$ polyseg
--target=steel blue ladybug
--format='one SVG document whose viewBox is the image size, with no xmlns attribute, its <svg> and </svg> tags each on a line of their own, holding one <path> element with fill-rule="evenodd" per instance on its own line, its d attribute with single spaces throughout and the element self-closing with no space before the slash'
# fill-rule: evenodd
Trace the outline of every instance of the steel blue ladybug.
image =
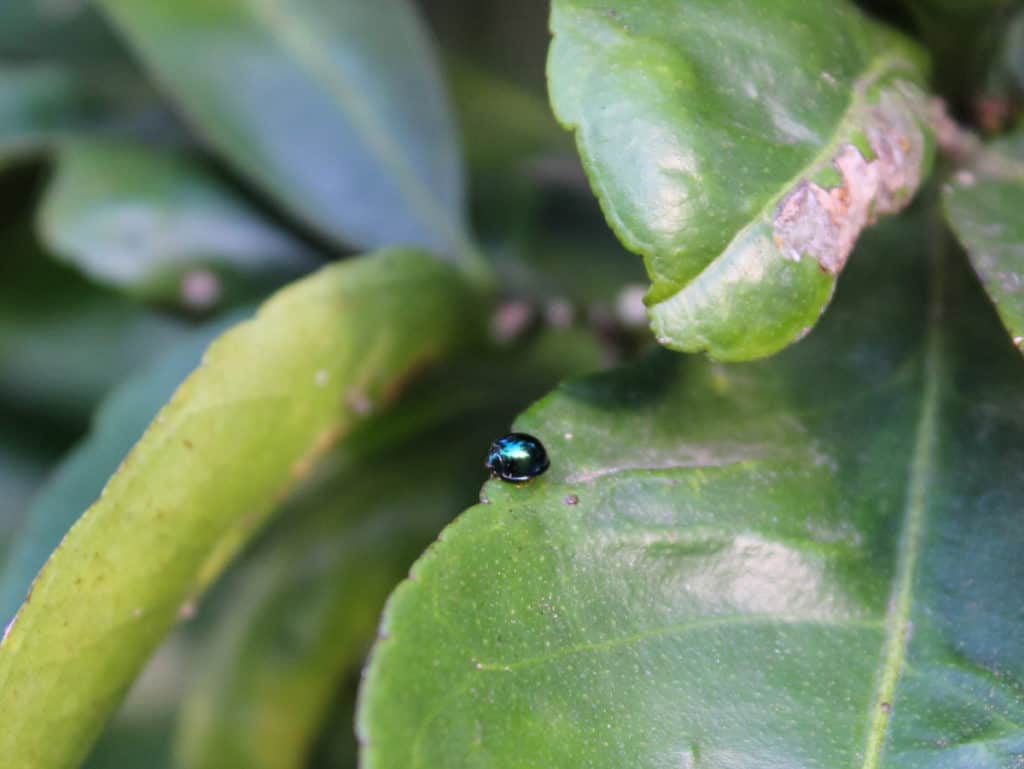
<svg viewBox="0 0 1024 769">
<path fill-rule="evenodd" d="M 550 464 L 547 453 L 542 443 L 536 437 L 523 433 L 512 433 L 495 441 L 490 447 L 485 464 L 492 476 L 510 482 L 520 483 L 533 479 L 546 471 Z"/>
</svg>

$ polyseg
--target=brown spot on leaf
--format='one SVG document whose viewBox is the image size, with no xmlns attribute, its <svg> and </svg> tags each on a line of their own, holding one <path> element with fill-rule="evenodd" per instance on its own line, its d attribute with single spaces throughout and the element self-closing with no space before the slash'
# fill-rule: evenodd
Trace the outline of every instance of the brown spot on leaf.
<svg viewBox="0 0 1024 769">
<path fill-rule="evenodd" d="M 836 275 L 843 268 L 862 230 L 883 214 L 892 213 L 905 206 L 920 183 L 924 156 L 925 138 L 916 118 L 922 108 L 916 91 L 894 87 L 882 92 L 877 104 L 867 109 L 865 117 L 865 133 L 874 155 L 869 161 L 853 143 L 843 144 L 830 161 L 843 180 L 837 187 L 826 188 L 804 179 L 778 205 L 774 220 L 773 240 L 784 255 L 798 262 L 805 255 L 815 259 L 824 270 Z"/>
</svg>

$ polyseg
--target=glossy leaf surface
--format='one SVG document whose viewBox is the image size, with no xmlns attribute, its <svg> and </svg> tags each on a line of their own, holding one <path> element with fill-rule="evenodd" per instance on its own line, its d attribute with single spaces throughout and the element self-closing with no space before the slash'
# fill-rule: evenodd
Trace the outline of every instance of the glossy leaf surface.
<svg viewBox="0 0 1024 769">
<path fill-rule="evenodd" d="M 149 299 L 165 300 L 202 309 L 222 297 L 223 279 L 254 280 L 260 276 L 298 274 L 318 264 L 306 247 L 272 223 L 193 157 L 124 143 L 73 141 L 62 145 L 55 174 L 38 212 L 40 235 L 47 248 L 97 281 Z M 195 280 L 206 276 L 205 285 Z"/>
<path fill-rule="evenodd" d="M 767 4 L 745 0 L 624 2 L 612 8 L 597 0 L 554 0 L 552 11 L 553 42 L 548 66 L 552 102 L 562 123 L 573 130 L 591 183 L 613 228 L 628 249 L 644 256 L 652 285 L 647 300 L 652 327 L 661 344 L 682 351 L 706 350 L 717 359 L 744 360 L 768 355 L 801 337 L 813 326 L 832 294 L 836 279 L 862 229 L 879 216 L 900 209 L 914 193 L 930 165 L 931 141 L 926 123 L 925 71 L 920 52 L 900 36 L 867 19 L 849 3 L 794 0 Z"/>
<path fill-rule="evenodd" d="M 969 256 L 1004 325 L 1019 348 L 1024 349 L 1024 131 L 995 142 L 982 150 L 971 166 L 954 175 L 944 191 L 944 204 L 947 218 Z"/>
<path fill-rule="evenodd" d="M 101 5 L 211 146 L 293 215 L 340 244 L 366 248 L 412 243 L 449 256 L 464 250 L 463 185 L 457 140 L 431 42 L 421 21 L 406 0 L 291 0 L 282 3 L 269 0 L 189 0 L 157 4 L 146 0 L 101 0 Z"/>
<path fill-rule="evenodd" d="M 0 708 L 6 723 L 0 734 L 0 750 L 11 769 L 54 769 L 73 766 L 80 760 L 146 658 L 175 621 L 179 608 L 214 578 L 284 493 L 311 470 L 319 456 L 370 412 L 392 400 L 408 375 L 476 337 L 478 304 L 454 271 L 421 252 L 392 250 L 332 266 L 279 292 L 253 319 L 230 330 L 210 347 L 197 371 L 185 381 L 105 487 L 98 501 L 82 516 L 47 563 L 0 644 Z"/>
<path fill-rule="evenodd" d="M 1024 439 L 1024 363 L 1002 336 L 966 270 L 934 260 L 930 288 L 922 252 L 928 233 L 887 228 L 867 236 L 822 328 L 806 342 L 765 363 L 734 367 L 662 353 L 637 366 L 568 383 L 522 416 L 514 426 L 544 439 L 553 463 L 548 473 L 526 486 L 489 482 L 485 503 L 466 512 L 422 559 L 390 601 L 362 693 L 359 718 L 366 769 L 673 766 L 712 769 L 803 767 L 1008 769 L 1024 755 L 1024 613 L 1020 600 Z"/>
</svg>

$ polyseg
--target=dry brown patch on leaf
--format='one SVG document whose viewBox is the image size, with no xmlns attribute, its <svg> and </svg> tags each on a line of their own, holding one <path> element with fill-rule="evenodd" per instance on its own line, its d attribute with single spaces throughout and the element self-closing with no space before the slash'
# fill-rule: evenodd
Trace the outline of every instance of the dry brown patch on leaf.
<svg viewBox="0 0 1024 769">
<path fill-rule="evenodd" d="M 805 179 L 778 204 L 774 220 L 774 241 L 784 255 L 796 261 L 806 255 L 815 259 L 823 269 L 835 275 L 842 269 L 861 231 L 881 215 L 896 212 L 907 204 L 920 183 L 925 150 L 925 136 L 916 118 L 920 111 L 920 94 L 911 86 L 896 86 L 882 92 L 877 104 L 867 109 L 865 132 L 874 156 L 869 161 L 853 143 L 843 144 L 831 161 L 843 180 L 837 187 L 826 188 Z"/>
</svg>

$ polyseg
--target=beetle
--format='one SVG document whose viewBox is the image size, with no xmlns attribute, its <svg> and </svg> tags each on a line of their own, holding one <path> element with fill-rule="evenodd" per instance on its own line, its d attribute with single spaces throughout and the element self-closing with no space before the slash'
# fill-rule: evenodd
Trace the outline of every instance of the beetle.
<svg viewBox="0 0 1024 769">
<path fill-rule="evenodd" d="M 550 463 L 546 450 L 540 440 L 533 436 L 525 433 L 511 433 L 493 442 L 490 447 L 485 464 L 492 477 L 511 482 L 519 483 L 531 480 L 545 472 L 549 468 Z"/>
</svg>

